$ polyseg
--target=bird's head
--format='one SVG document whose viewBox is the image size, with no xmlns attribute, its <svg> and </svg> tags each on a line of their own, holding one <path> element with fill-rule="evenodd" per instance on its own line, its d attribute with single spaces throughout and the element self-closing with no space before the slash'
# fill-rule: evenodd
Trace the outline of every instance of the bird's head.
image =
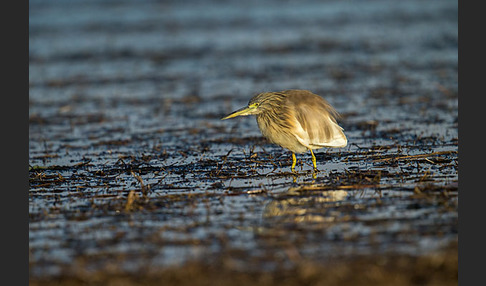
<svg viewBox="0 0 486 286">
<path fill-rule="evenodd" d="M 247 106 L 237 110 L 222 118 L 221 120 L 224 120 L 240 116 L 256 115 L 268 111 L 275 110 L 279 104 L 286 95 L 274 92 L 264 92 L 266 93 L 261 93 L 254 96 L 249 102 Z"/>
</svg>

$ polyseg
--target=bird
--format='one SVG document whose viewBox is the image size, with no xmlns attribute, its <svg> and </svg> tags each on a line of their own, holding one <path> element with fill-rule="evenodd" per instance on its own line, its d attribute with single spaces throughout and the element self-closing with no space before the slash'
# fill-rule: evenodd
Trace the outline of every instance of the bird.
<svg viewBox="0 0 486 286">
<path fill-rule="evenodd" d="M 317 161 L 313 150 L 325 147 L 338 148 L 347 146 L 347 138 L 342 127 L 338 125 L 337 120 L 340 116 L 338 112 L 322 97 L 308 90 L 291 89 L 275 92 L 265 92 L 257 94 L 250 99 L 248 105 L 225 116 L 220 120 L 224 120 L 240 116 L 244 116 L 255 115 L 258 126 L 263 136 L 273 143 L 291 151 L 292 153 L 292 162 L 291 171 L 295 173 L 296 158 L 295 153 L 303 153 L 307 151 L 311 152 L 314 171 L 317 172 Z"/>
</svg>

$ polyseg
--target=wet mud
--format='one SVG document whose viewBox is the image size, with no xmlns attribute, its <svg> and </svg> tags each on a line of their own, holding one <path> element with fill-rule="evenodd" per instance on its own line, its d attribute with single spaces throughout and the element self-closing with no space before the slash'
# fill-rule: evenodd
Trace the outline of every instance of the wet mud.
<svg viewBox="0 0 486 286">
<path fill-rule="evenodd" d="M 356 285 L 457 285 L 458 203 L 458 104 L 457 1 L 351 1 L 259 2 L 179 1 L 133 3 L 122 1 L 29 1 L 29 272 L 31 284 L 116 285 L 214 285 L 232 283 L 239 285 Z M 256 92 L 306 88 L 324 97 L 342 114 L 339 122 L 348 137 L 348 147 L 315 151 L 319 172 L 314 174 L 310 153 L 297 154 L 296 173 L 290 173 L 291 153 L 263 139 L 252 116 L 223 121 L 219 118 L 246 104 Z"/>
</svg>

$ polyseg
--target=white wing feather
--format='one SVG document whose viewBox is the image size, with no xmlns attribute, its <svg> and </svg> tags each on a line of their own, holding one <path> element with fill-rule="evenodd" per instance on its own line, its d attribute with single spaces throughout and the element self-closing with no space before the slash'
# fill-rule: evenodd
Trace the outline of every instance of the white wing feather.
<svg viewBox="0 0 486 286">
<path fill-rule="evenodd" d="M 295 136 L 300 143 L 308 148 L 312 149 L 316 149 L 324 147 L 345 147 L 347 144 L 347 139 L 344 133 L 342 128 L 328 117 L 326 119 L 330 127 L 331 125 L 331 134 L 330 138 L 318 138 L 318 136 L 311 136 L 315 139 L 311 141 L 309 134 L 302 128 L 301 124 L 297 121 L 295 123 L 295 128 L 294 132 Z M 314 126 L 318 126 L 318 122 L 309 122 L 310 124 L 314 124 Z"/>
</svg>

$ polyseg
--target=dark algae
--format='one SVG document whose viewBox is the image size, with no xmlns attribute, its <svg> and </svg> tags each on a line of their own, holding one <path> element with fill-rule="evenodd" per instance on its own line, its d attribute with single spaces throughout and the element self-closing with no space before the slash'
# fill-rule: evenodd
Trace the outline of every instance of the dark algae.
<svg viewBox="0 0 486 286">
<path fill-rule="evenodd" d="M 458 91 L 457 2 L 451 1 L 204 1 L 29 1 L 29 272 L 31 285 L 457 285 L 458 201 Z M 323 96 L 341 115 L 339 125 L 343 127 L 349 144 L 344 148 L 314 150 L 319 172 L 315 176 L 309 153 L 297 155 L 295 173 L 291 172 L 292 154 L 262 137 L 254 117 L 223 121 L 219 119 L 242 106 L 256 93 L 303 88 Z"/>
</svg>

